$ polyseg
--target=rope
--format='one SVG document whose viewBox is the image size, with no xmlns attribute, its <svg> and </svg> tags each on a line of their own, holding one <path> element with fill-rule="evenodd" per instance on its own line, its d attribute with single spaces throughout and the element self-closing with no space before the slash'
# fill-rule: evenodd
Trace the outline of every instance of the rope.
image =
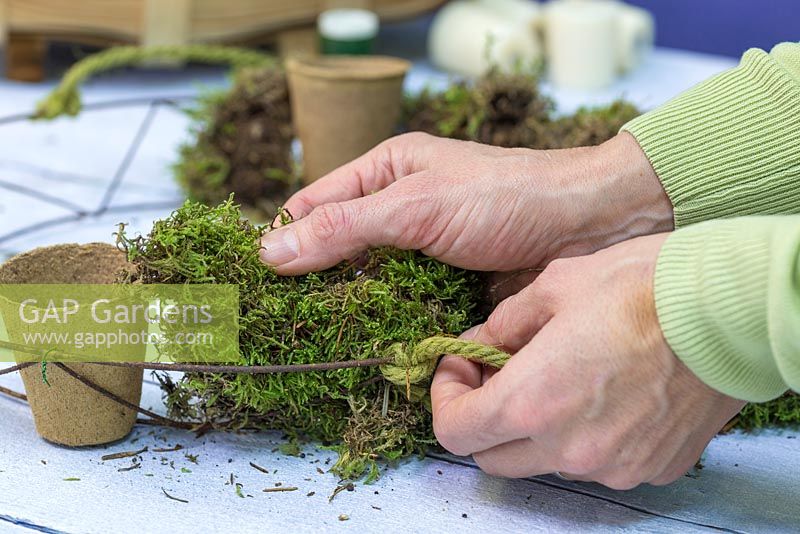
<svg viewBox="0 0 800 534">
<path fill-rule="evenodd" d="M 207 373 L 250 374 L 276 374 L 306 372 L 319 372 L 353 368 L 372 367 L 379 366 L 384 377 L 393 384 L 400 385 L 417 384 L 431 377 L 436 367 L 439 355 L 452 354 L 490 366 L 500 368 L 510 359 L 511 355 L 496 348 L 472 341 L 442 336 L 432 336 L 410 347 L 398 342 L 390 346 L 386 357 L 356 360 L 303 364 L 273 365 L 212 365 L 150 362 L 85 362 L 101 365 L 138 368 L 150 370 Z M 0 347 L 36 356 L 38 360 L 56 359 L 66 357 L 70 361 L 81 361 L 86 356 L 72 355 L 63 352 L 47 351 L 0 340 Z M 0 370 L 0 375 L 13 372 L 39 362 L 27 362 L 16 366 Z"/>
<path fill-rule="evenodd" d="M 434 336 L 426 339 L 411 347 L 406 347 L 400 343 L 393 344 L 389 349 L 394 362 L 381 366 L 381 372 L 387 380 L 397 385 L 417 384 L 431 377 L 436 369 L 439 356 L 447 354 L 459 356 L 474 361 L 497 368 L 502 368 L 512 355 L 493 347 L 472 341 L 441 336 Z"/>
<path fill-rule="evenodd" d="M 229 64 L 235 69 L 250 66 L 268 66 L 274 64 L 272 56 L 256 51 L 242 48 L 212 45 L 166 45 L 162 46 L 145 47 L 127 46 L 115 47 L 88 57 L 75 64 L 66 72 L 59 85 L 43 100 L 39 102 L 33 119 L 53 119 L 63 115 L 76 116 L 82 108 L 79 86 L 86 80 L 97 73 L 133 65 L 152 60 L 169 60 L 187 62 L 196 62 L 212 64 Z"/>
<path fill-rule="evenodd" d="M 439 357 L 446 354 L 459 356 L 472 361 L 497 368 L 502 368 L 512 356 L 497 348 L 472 341 L 442 336 L 431 336 L 412 346 L 396 343 L 390 346 L 388 357 L 363 360 L 350 360 L 323 363 L 264 366 L 239 366 L 153 363 L 149 362 L 85 362 L 101 365 L 175 371 L 247 374 L 274 374 L 298 372 L 315 372 L 374 366 L 380 366 L 380 371 L 386 380 L 398 386 L 405 387 L 409 400 L 421 400 L 425 395 L 424 389 L 413 386 L 430 378 L 436 369 Z M 61 363 L 55 363 L 56 366 L 91 388 L 119 403 L 171 426 L 177 423 L 133 405 L 98 386 Z M 31 354 L 40 354 L 37 350 L 12 343 L 0 341 L 0 347 Z M 0 374 L 6 374 L 34 364 L 30 362 L 0 370 Z"/>
<path fill-rule="evenodd" d="M 400 343 L 396 343 L 390 347 L 389 351 L 393 358 L 393 362 L 381 366 L 381 371 L 386 380 L 398 386 L 405 386 L 408 400 L 420 400 L 427 395 L 423 388 L 412 388 L 412 386 L 428 379 L 432 376 L 437 366 L 439 357 L 445 354 L 459 356 L 463 358 L 497 368 L 502 368 L 512 356 L 497 348 L 472 341 L 442 336 L 432 336 L 411 347 L 407 347 Z"/>
</svg>

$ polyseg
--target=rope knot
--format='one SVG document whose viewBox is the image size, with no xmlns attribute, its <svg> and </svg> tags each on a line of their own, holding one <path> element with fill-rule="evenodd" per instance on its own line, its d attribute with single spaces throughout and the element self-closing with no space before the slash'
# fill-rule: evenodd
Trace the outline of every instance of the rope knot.
<svg viewBox="0 0 800 534">
<path fill-rule="evenodd" d="M 381 371 L 387 381 L 406 389 L 408 395 L 411 399 L 411 386 L 429 379 L 434 373 L 440 356 L 447 354 L 455 355 L 493 367 L 500 368 L 512 357 L 502 350 L 473 341 L 441 336 L 434 336 L 424 339 L 415 345 L 409 346 L 399 343 L 392 344 L 387 351 L 394 361 L 380 367 Z"/>
</svg>

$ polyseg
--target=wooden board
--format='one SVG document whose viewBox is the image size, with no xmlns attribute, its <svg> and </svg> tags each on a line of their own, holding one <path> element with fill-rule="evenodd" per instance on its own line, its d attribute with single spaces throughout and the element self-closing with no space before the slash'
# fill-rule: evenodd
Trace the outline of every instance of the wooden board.
<svg viewBox="0 0 800 534">
<path fill-rule="evenodd" d="M 329 503 L 329 498 L 338 485 L 337 478 L 326 472 L 335 455 L 314 445 L 305 446 L 302 457 L 285 456 L 275 449 L 283 443 L 279 433 L 208 434 L 199 438 L 188 432 L 138 425 L 130 437 L 110 446 L 73 450 L 49 445 L 35 435 L 27 404 L 3 397 L 0 401 L 4 424 L 0 430 L 0 521 L 22 523 L 56 531 L 109 532 L 160 530 L 156 525 L 167 525 L 170 532 L 221 531 L 253 532 L 276 531 L 307 532 L 350 527 L 367 532 L 449 532 L 457 528 L 491 532 L 549 531 L 570 532 L 702 532 L 714 530 L 757 532 L 792 532 L 800 523 L 800 451 L 796 433 L 768 433 L 758 436 L 731 435 L 717 438 L 705 454 L 705 469 L 666 488 L 643 487 L 629 492 L 612 491 L 593 484 L 569 483 L 550 477 L 509 480 L 485 476 L 466 459 L 443 456 L 408 461 L 386 471 L 378 482 L 369 486 L 357 483 L 352 491 L 342 491 Z M 162 411 L 157 385 L 147 382 L 143 405 Z M 144 449 L 135 462 L 130 458 L 102 461 L 102 455 Z M 296 491 L 264 493 L 275 487 L 298 487 Z M 3 377 L 0 382 L 18 387 L 14 378 Z M 251 462 L 268 470 L 269 475 L 251 466 Z M 180 445 L 182 450 L 158 452 Z M 122 472 L 136 463 L 142 467 Z M 163 492 L 187 502 L 174 501 Z M 340 522 L 342 513 L 350 519 Z"/>
<path fill-rule="evenodd" d="M 46 44 L 50 39 L 98 46 L 109 46 L 121 43 L 134 43 L 144 45 L 176 45 L 207 42 L 241 44 L 257 44 L 273 40 L 281 31 L 301 27 L 313 27 L 316 17 L 333 0 L 294 0 L 290 2 L 274 0 L 77 0 L 67 2 L 59 0 L 0 0 L 0 44 L 5 47 L 7 79 L 32 82 L 44 80 Z M 444 0 L 369 0 L 369 4 L 384 21 L 413 16 L 433 9 Z M 359 4 L 351 0 L 346 5 Z"/>
<path fill-rule="evenodd" d="M 290 2 L 279 0 L 172 0 L 168 2 L 149 0 L 75 0 L 68 2 L 57 0 L 0 0 L 0 25 L 11 32 L 35 33 L 45 36 L 52 34 L 61 36 L 73 34 L 77 37 L 90 35 L 141 42 L 152 39 L 155 32 L 164 40 L 168 40 L 174 31 L 186 35 L 182 42 L 246 38 L 255 33 L 267 33 L 296 25 L 313 23 L 320 11 L 327 6 L 322 0 L 294 0 Z M 442 4 L 444 0 L 371 0 L 372 7 L 384 21 L 409 17 L 429 11 Z M 150 15 L 157 12 L 162 15 L 154 18 Z"/>
</svg>

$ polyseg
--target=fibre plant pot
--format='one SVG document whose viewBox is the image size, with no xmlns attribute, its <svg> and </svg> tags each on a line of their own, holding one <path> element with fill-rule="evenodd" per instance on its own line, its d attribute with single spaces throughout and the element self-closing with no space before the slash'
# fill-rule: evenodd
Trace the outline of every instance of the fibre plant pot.
<svg viewBox="0 0 800 534">
<path fill-rule="evenodd" d="M 57 444 L 74 447 L 104 444 L 124 438 L 132 429 L 136 419 L 136 412 L 123 406 L 93 390 L 51 363 L 46 370 L 47 384 L 43 379 L 42 366 L 37 364 L 23 369 L 21 373 L 38 434 L 46 440 Z M 41 248 L 16 256 L 0 266 L 0 284 L 114 284 L 117 273 L 130 267 L 124 254 L 111 245 L 95 243 L 86 245 L 60 245 Z M 141 395 L 143 370 L 79 363 L 65 363 L 68 367 L 98 385 L 131 403 L 138 406 Z M 17 360 L 30 361 L 18 353 Z"/>
<path fill-rule="evenodd" d="M 356 158 L 393 134 L 401 113 L 403 80 L 411 64 L 403 59 L 381 56 L 322 56 L 313 58 L 290 58 L 286 63 L 294 125 L 303 146 L 304 182 L 310 183 L 338 167 Z"/>
</svg>

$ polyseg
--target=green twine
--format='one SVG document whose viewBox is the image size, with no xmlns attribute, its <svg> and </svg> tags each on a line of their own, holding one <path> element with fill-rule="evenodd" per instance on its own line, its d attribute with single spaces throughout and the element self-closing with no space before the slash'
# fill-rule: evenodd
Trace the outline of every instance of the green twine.
<svg viewBox="0 0 800 534">
<path fill-rule="evenodd" d="M 68 70 L 60 83 L 45 99 L 38 103 L 34 119 L 53 119 L 63 115 L 76 116 L 82 108 L 79 88 L 82 83 L 93 75 L 100 72 L 137 64 L 151 60 L 166 60 L 207 63 L 212 64 L 229 64 L 235 69 L 251 66 L 268 66 L 274 63 L 274 57 L 260 52 L 242 48 L 213 45 L 166 45 L 148 47 L 126 46 L 114 47 L 79 61 Z"/>
<path fill-rule="evenodd" d="M 41 368 L 42 380 L 45 385 L 50 386 L 47 376 L 47 362 L 46 360 L 42 360 L 41 364 Z"/>
<path fill-rule="evenodd" d="M 442 336 L 434 336 L 425 339 L 412 347 L 407 347 L 400 343 L 393 344 L 389 349 L 390 354 L 395 359 L 392 363 L 381 366 L 381 372 L 388 381 L 396 385 L 405 387 L 409 399 L 421 397 L 424 393 L 420 390 L 412 389 L 412 385 L 425 381 L 432 376 L 436 368 L 439 356 L 447 354 L 459 356 L 472 361 L 498 368 L 502 368 L 510 359 L 511 355 L 497 348 L 472 341 Z"/>
<path fill-rule="evenodd" d="M 56 352 L 56 349 L 52 348 L 46 351 L 41 362 L 41 370 L 42 380 L 45 385 L 50 386 L 47 376 L 47 367 L 48 363 L 46 359 L 49 355 Z"/>
</svg>

